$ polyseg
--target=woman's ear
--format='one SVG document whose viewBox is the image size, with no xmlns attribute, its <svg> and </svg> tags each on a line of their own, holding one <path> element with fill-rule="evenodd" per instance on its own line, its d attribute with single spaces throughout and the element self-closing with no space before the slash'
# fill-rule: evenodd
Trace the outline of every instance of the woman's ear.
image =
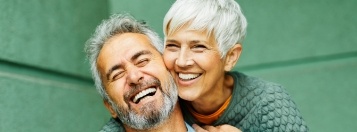
<svg viewBox="0 0 357 132">
<path fill-rule="evenodd" d="M 242 47 L 241 44 L 237 44 L 233 46 L 227 53 L 225 59 L 226 57 L 225 61 L 225 65 L 224 69 L 225 71 L 229 71 L 234 67 L 238 60 L 242 51 Z"/>
<path fill-rule="evenodd" d="M 103 101 L 105 106 L 110 113 L 113 118 L 117 118 L 118 115 L 117 114 L 113 108 L 112 108 L 111 104 L 107 101 Z"/>
</svg>

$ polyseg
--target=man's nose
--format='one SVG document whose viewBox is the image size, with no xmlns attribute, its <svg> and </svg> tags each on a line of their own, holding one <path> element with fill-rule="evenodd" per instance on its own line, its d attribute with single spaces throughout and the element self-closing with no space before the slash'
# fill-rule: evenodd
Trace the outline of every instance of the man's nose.
<svg viewBox="0 0 357 132">
<path fill-rule="evenodd" d="M 191 66 L 194 64 L 194 61 L 193 61 L 191 53 L 185 49 L 182 49 L 179 54 L 178 58 L 176 59 L 175 64 L 180 67 L 184 67 Z"/>
<path fill-rule="evenodd" d="M 143 74 L 137 67 L 133 66 L 128 71 L 127 81 L 130 86 L 134 86 L 138 84 L 142 81 L 144 77 Z"/>
</svg>

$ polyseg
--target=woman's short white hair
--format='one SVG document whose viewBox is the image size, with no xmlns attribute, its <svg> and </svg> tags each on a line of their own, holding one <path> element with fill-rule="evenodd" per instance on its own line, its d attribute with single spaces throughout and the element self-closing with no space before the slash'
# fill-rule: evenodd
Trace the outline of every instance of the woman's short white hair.
<svg viewBox="0 0 357 132">
<path fill-rule="evenodd" d="M 194 30 L 207 31 L 208 35 L 213 35 L 218 45 L 222 59 L 226 54 L 229 50 L 233 46 L 238 43 L 242 44 L 246 34 L 247 21 L 240 8 L 239 4 L 233 0 L 177 0 L 172 6 L 167 13 L 164 19 L 163 27 L 165 38 L 181 28 L 183 25 L 188 24 L 190 30 Z"/>
</svg>

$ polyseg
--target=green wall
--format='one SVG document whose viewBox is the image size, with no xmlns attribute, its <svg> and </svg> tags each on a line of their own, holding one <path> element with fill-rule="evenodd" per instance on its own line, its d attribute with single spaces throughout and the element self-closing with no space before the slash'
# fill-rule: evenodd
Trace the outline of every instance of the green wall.
<svg viewBox="0 0 357 132">
<path fill-rule="evenodd" d="M 247 17 L 249 23 L 248 34 L 244 47 L 243 55 L 237 67 L 237 70 L 242 70 L 249 74 L 261 77 L 265 79 L 280 83 L 285 86 L 296 102 L 311 131 L 322 132 L 344 131 L 349 132 L 356 131 L 357 106 L 355 102 L 357 99 L 357 61 L 357 17 L 355 16 L 357 1 L 351 0 L 316 0 L 312 1 L 304 0 L 294 0 L 286 1 L 282 0 L 266 1 L 249 1 L 240 0 Z"/>
<path fill-rule="evenodd" d="M 91 1 L 79 0 L 68 0 L 54 1 L 32 0 L 25 1 L 15 0 L 8 1 L 0 0 L 0 131 L 98 131 L 110 116 L 103 106 L 99 96 L 95 91 L 83 50 L 84 43 L 102 19 L 107 18 L 110 13 L 127 12 L 133 14 L 136 18 L 147 21 L 162 37 L 162 19 L 174 0 L 108 0 L 95 0 Z M 357 115 L 357 106 L 354 102 L 357 98 L 357 37 L 357 18 L 355 14 L 357 2 L 353 0 L 316 0 L 312 1 L 304 0 L 272 0 L 268 1 L 256 0 L 238 0 L 248 20 L 248 34 L 243 46 L 243 53 L 235 69 L 250 75 L 257 76 L 284 85 L 296 102 L 311 131 L 321 132 L 338 131 L 356 131 L 355 127 Z"/>
<path fill-rule="evenodd" d="M 95 28 L 103 18 L 108 18 L 108 1 L 102 0 L 58 0 L 54 1 L 50 0 L 0 0 L 0 112 L 0 132 L 19 132 L 23 131 L 38 132 L 50 132 L 81 131 L 98 131 L 107 120 L 109 116 L 106 111 L 99 96 L 95 91 L 83 50 L 83 45 Z"/>
</svg>

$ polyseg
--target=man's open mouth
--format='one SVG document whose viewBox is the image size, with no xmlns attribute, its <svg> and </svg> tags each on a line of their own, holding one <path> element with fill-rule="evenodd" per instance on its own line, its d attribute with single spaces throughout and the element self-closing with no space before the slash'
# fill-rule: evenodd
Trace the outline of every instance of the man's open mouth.
<svg viewBox="0 0 357 132">
<path fill-rule="evenodd" d="M 133 96 L 131 100 L 136 104 L 137 104 L 143 99 L 150 96 L 154 96 L 157 90 L 157 88 L 153 87 L 146 89 L 140 92 Z"/>
</svg>

